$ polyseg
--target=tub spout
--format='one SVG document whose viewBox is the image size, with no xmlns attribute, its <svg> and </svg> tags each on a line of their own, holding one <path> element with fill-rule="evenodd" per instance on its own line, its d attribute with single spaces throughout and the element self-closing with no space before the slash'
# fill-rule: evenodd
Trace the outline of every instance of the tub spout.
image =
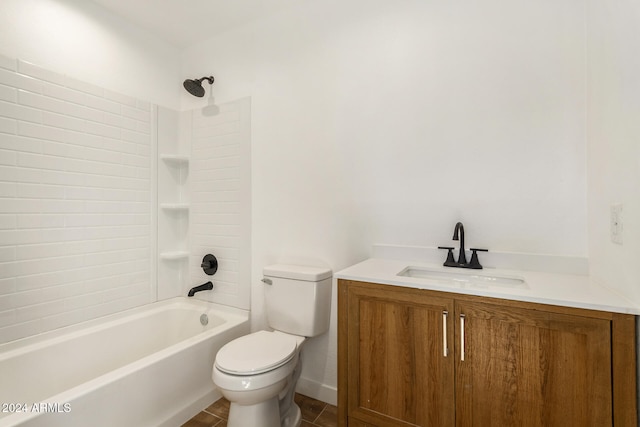
<svg viewBox="0 0 640 427">
<path fill-rule="evenodd" d="M 207 290 L 211 290 L 213 289 L 213 285 L 211 281 L 210 281 L 201 285 L 194 287 L 189 290 L 188 294 L 189 298 L 194 296 L 196 292 Z"/>
</svg>

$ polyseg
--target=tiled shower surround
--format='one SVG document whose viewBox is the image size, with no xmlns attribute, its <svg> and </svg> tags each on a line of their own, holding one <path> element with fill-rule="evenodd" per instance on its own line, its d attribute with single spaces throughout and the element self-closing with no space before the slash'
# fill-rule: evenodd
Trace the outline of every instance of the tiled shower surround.
<svg viewBox="0 0 640 427">
<path fill-rule="evenodd" d="M 196 110 L 185 112 L 183 116 L 190 117 L 191 126 L 182 126 L 190 129 L 191 152 L 190 173 L 191 196 L 190 221 L 190 284 L 199 284 L 208 280 L 200 266 L 204 254 L 212 251 L 218 258 L 219 268 L 213 279 L 215 289 L 210 298 L 216 297 L 215 302 L 249 310 L 250 287 L 242 285 L 251 282 L 250 275 L 251 268 L 250 249 L 251 239 L 250 202 L 250 98 L 244 98 L 224 105 L 219 113 L 207 116 Z"/>
<path fill-rule="evenodd" d="M 22 61 L 0 56 L 0 343 L 75 323 L 153 301 L 156 293 L 152 283 L 153 214 L 154 174 L 156 153 L 154 148 L 155 116 L 154 107 L 148 103 L 61 75 Z"/>
</svg>

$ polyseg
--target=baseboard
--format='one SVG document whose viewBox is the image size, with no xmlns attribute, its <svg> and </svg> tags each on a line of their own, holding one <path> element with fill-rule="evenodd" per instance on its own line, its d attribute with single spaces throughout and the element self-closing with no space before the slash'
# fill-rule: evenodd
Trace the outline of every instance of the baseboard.
<svg viewBox="0 0 640 427">
<path fill-rule="evenodd" d="M 337 405 L 337 387 L 335 387 L 319 383 L 315 381 L 300 377 L 297 384 L 296 392 L 332 405 Z"/>
</svg>

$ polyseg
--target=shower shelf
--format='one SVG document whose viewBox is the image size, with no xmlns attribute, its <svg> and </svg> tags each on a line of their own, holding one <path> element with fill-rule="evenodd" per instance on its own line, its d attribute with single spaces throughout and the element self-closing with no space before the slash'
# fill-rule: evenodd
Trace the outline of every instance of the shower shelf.
<svg viewBox="0 0 640 427">
<path fill-rule="evenodd" d="M 161 209 L 165 210 L 176 211 L 184 211 L 189 210 L 189 204 L 187 203 L 161 203 L 160 205 Z"/>
<path fill-rule="evenodd" d="M 167 163 L 170 164 L 178 165 L 179 166 L 188 164 L 190 160 L 188 156 L 178 155 L 161 155 L 160 158 Z"/>
<path fill-rule="evenodd" d="M 188 258 L 189 254 L 189 252 L 185 251 L 166 251 L 168 252 L 164 252 L 160 253 L 160 258 L 164 260 L 177 260 L 184 259 Z"/>
</svg>

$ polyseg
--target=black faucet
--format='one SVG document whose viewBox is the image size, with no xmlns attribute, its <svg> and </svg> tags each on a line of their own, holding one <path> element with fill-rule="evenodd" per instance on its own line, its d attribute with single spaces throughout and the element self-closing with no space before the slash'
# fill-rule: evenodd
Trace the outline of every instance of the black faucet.
<svg viewBox="0 0 640 427">
<path fill-rule="evenodd" d="M 213 289 L 213 285 L 211 281 L 209 281 L 201 285 L 194 287 L 189 290 L 188 294 L 189 298 L 194 296 L 196 292 L 207 290 L 211 290 Z"/>
<path fill-rule="evenodd" d="M 467 263 L 464 239 L 464 227 L 461 222 L 457 222 L 454 229 L 453 240 L 460 241 L 458 259 L 456 262 L 453 255 L 453 247 L 437 247 L 440 249 L 448 249 L 447 258 L 443 265 L 449 267 L 477 269 L 481 269 L 483 268 L 478 259 L 477 253 L 478 251 L 487 252 L 487 249 L 469 248 L 472 252 L 471 261 Z"/>
</svg>

